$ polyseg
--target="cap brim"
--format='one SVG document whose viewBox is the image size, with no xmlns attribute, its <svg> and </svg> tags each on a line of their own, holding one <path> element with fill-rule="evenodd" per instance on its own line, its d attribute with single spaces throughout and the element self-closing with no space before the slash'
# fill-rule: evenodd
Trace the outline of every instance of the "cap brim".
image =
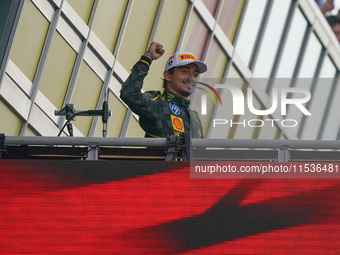
<svg viewBox="0 0 340 255">
<path fill-rule="evenodd" d="M 203 73 L 207 71 L 207 66 L 204 62 L 200 61 L 193 61 L 195 62 L 191 62 L 194 63 L 196 66 L 197 64 L 198 70 L 199 73 Z"/>
</svg>

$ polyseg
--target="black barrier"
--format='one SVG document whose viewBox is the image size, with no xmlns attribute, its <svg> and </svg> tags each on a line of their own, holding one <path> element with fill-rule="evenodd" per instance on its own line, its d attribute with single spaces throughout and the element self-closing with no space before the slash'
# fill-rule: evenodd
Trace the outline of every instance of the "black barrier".
<svg viewBox="0 0 340 255">
<path fill-rule="evenodd" d="M 5 142 L 5 136 L 4 134 L 0 134 L 0 160 L 2 157 L 2 152 L 6 151 Z"/>
</svg>

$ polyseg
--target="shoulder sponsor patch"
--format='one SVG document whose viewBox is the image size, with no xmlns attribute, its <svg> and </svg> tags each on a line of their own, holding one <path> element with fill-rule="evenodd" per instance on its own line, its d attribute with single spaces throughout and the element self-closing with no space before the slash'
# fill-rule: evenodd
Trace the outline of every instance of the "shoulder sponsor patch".
<svg viewBox="0 0 340 255">
<path fill-rule="evenodd" d="M 172 126 L 173 124 L 173 129 L 177 131 L 184 132 L 184 124 L 182 119 L 176 116 L 172 115 L 171 114 Z"/>
<path fill-rule="evenodd" d="M 171 103 L 169 103 L 169 106 L 171 110 L 175 115 L 179 115 L 180 113 L 180 108 L 178 106 Z"/>
</svg>

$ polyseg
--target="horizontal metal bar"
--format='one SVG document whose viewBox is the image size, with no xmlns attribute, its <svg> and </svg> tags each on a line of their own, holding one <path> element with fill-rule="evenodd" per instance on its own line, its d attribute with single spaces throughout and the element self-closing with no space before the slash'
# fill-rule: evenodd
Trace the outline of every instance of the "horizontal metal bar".
<svg viewBox="0 0 340 255">
<path fill-rule="evenodd" d="M 5 136 L 4 145 L 73 145 L 96 146 L 123 146 L 162 147 L 166 146 L 166 138 L 121 138 L 99 137 L 68 137 L 24 136 Z M 340 141 L 336 140 L 290 140 L 248 139 L 192 139 L 192 147 L 215 148 L 257 148 L 280 149 L 340 149 Z"/>
<path fill-rule="evenodd" d="M 227 148 L 255 148 L 288 149 L 340 149 L 340 141 L 336 140 L 286 140 L 254 139 L 193 139 L 191 144 L 195 147 L 204 147 Z"/>
<path fill-rule="evenodd" d="M 166 138 L 119 138 L 97 137 L 43 137 L 39 136 L 35 137 L 21 136 L 5 136 L 5 145 L 73 145 L 96 146 L 138 146 L 157 147 L 166 146 Z"/>
</svg>

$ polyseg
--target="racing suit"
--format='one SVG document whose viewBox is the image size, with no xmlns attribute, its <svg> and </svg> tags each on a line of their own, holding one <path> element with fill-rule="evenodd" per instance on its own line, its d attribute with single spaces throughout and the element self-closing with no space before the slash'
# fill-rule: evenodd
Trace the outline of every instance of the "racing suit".
<svg viewBox="0 0 340 255">
<path fill-rule="evenodd" d="M 146 133 L 144 137 L 166 137 L 174 134 L 178 136 L 185 132 L 190 132 L 190 136 L 193 138 L 201 138 L 203 135 L 202 125 L 197 112 L 193 111 L 189 108 L 190 101 L 177 96 L 166 90 L 162 93 L 159 91 L 149 91 L 142 93 L 141 91 L 144 79 L 148 73 L 151 62 L 149 58 L 142 56 L 140 60 L 134 65 L 130 75 L 123 85 L 120 96 L 123 101 L 129 106 L 131 110 L 139 116 L 139 121 L 140 125 Z"/>
</svg>

